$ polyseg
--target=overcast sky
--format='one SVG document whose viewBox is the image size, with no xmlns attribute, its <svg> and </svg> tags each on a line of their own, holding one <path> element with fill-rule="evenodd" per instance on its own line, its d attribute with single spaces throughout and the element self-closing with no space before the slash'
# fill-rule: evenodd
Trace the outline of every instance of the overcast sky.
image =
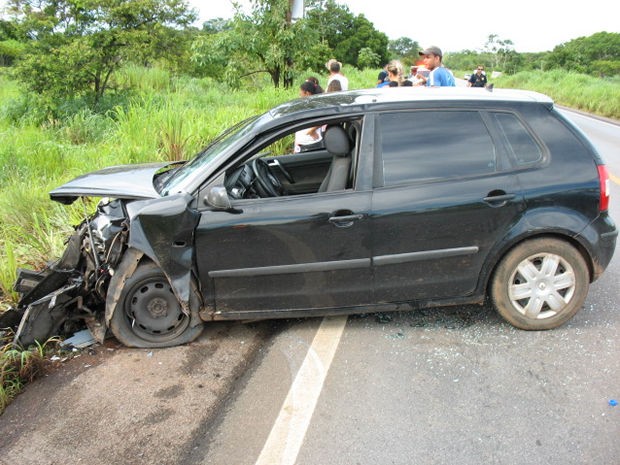
<svg viewBox="0 0 620 465">
<path fill-rule="evenodd" d="M 612 0 L 587 0 L 583 2 L 572 2 L 553 0 L 485 1 L 444 0 L 440 2 L 405 0 L 337 0 L 338 4 L 346 5 L 355 15 L 362 14 L 373 23 L 376 29 L 386 34 L 390 40 L 406 37 L 416 41 L 422 46 L 437 45 L 445 52 L 482 49 L 490 34 L 496 34 L 502 39 L 512 41 L 517 52 L 531 52 L 550 51 L 557 45 L 601 31 L 620 33 L 620 21 Z M 201 20 L 232 17 L 233 10 L 231 0 L 189 0 L 190 5 L 199 10 Z M 249 0 L 238 0 L 243 5 L 249 5 Z"/>
</svg>

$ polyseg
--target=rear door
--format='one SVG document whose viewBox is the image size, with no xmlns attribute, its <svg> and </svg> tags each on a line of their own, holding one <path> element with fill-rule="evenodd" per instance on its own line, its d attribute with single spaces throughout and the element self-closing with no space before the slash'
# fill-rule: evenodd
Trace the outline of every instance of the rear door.
<svg viewBox="0 0 620 465">
<path fill-rule="evenodd" d="M 474 293 L 482 267 L 492 247 L 505 236 L 524 208 L 519 188 L 500 149 L 496 147 L 486 125 L 484 113 L 467 109 L 442 109 L 381 114 L 377 120 L 377 151 L 372 208 L 373 263 L 375 294 L 376 301 L 392 302 L 455 297 Z"/>
</svg>

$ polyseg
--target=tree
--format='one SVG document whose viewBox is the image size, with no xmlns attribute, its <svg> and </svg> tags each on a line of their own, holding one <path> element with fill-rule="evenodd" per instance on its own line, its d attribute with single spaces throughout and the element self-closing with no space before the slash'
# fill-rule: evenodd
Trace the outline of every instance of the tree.
<svg viewBox="0 0 620 465">
<path fill-rule="evenodd" d="M 563 44 L 556 46 L 549 56 L 548 61 L 549 66 L 553 68 L 561 68 L 583 73 L 594 73 L 601 76 L 605 76 L 618 74 L 616 70 L 620 67 L 620 33 L 599 32 L 587 37 L 583 37 L 575 39 Z"/>
<path fill-rule="evenodd" d="M 406 37 L 401 37 L 395 40 L 391 41 L 390 40 L 388 49 L 392 57 L 400 60 L 407 64 L 413 64 L 419 61 L 419 52 L 421 48 L 418 42 Z"/>
<path fill-rule="evenodd" d="M 335 56 L 344 62 L 349 63 L 355 66 L 358 66 L 359 51 L 363 48 L 369 48 L 383 59 L 387 58 L 386 53 L 389 40 L 385 34 L 380 32 L 375 29 L 373 24 L 362 14 L 354 18 L 352 33 L 343 35 L 334 50 Z"/>
<path fill-rule="evenodd" d="M 17 75 L 29 90 L 56 99 L 78 96 L 90 98 L 95 106 L 110 86 L 113 74 L 124 62 L 131 61 L 143 63 L 162 58 L 171 58 L 179 54 L 178 44 L 182 41 L 182 32 L 179 28 L 189 26 L 197 17 L 184 0 L 36 0 L 9 0 L 9 11 L 17 28 L 29 39 L 27 52 L 17 67 Z"/>
<path fill-rule="evenodd" d="M 496 34 L 489 35 L 486 43 L 484 49 L 492 58 L 492 65 L 493 69 L 506 71 L 506 66 L 515 55 L 514 44 L 510 39 L 502 39 Z"/>
<path fill-rule="evenodd" d="M 363 69 L 366 68 L 376 68 L 381 66 L 381 63 L 379 55 L 375 53 L 372 49 L 368 48 L 362 48 L 359 53 L 358 62 L 358 66 Z"/>
<path fill-rule="evenodd" d="M 374 25 L 363 15 L 354 16 L 346 6 L 340 5 L 333 0 L 311 0 L 306 2 L 306 22 L 309 29 L 318 34 L 317 41 L 327 43 L 332 52 L 328 58 L 334 57 L 344 63 L 357 66 L 361 49 L 367 48 L 380 57 L 380 62 L 386 62 L 390 58 L 387 49 L 389 40 L 385 34 L 375 29 Z"/>
<path fill-rule="evenodd" d="M 223 29 L 217 32 L 211 27 L 201 33 L 192 46 L 193 53 L 192 58 L 207 74 L 214 75 L 219 68 L 217 75 L 225 77 L 226 81 L 234 86 L 240 85 L 240 79 L 259 73 L 268 73 L 275 87 L 292 85 L 295 75 L 300 72 L 311 69 L 317 72 L 325 72 L 324 65 L 329 58 L 336 58 L 343 63 L 358 66 L 360 55 L 366 66 L 371 55 L 373 63 L 377 54 L 380 62 L 387 59 L 387 36 L 375 30 L 373 25 L 363 15 L 355 16 L 345 7 L 336 4 L 334 0 L 310 0 L 306 2 L 306 17 L 296 21 L 291 20 L 291 0 L 253 0 L 251 14 L 245 16 L 238 7 L 229 29 Z M 362 48 L 367 50 L 361 55 Z"/>
<path fill-rule="evenodd" d="M 252 0 L 252 14 L 246 15 L 237 7 L 234 17 L 230 24 L 230 29 L 211 35 L 203 35 L 196 40 L 193 46 L 193 60 L 202 66 L 213 67 L 224 62 L 224 77 L 232 86 L 239 86 L 240 78 L 258 73 L 268 73 L 275 87 L 283 86 L 291 87 L 294 77 L 293 66 L 296 58 L 305 43 L 311 43 L 314 36 L 310 36 L 303 21 L 292 22 L 291 17 L 291 0 Z"/>
</svg>

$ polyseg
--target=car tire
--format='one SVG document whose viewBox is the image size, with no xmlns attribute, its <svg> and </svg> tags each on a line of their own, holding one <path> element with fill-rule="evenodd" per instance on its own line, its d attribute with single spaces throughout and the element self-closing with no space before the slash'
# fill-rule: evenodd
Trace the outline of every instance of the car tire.
<svg viewBox="0 0 620 465">
<path fill-rule="evenodd" d="M 564 241 L 552 238 L 540 238 L 526 241 L 520 244 L 506 254 L 497 268 L 492 281 L 491 294 L 496 310 L 508 322 L 518 328 L 526 330 L 543 330 L 555 328 L 567 322 L 582 306 L 587 295 L 590 281 L 588 269 L 584 258 L 576 248 Z"/>
<path fill-rule="evenodd" d="M 197 338 L 201 333 L 204 326 L 202 322 L 198 324 L 192 324 L 198 317 L 193 318 L 182 311 L 182 307 L 177 299 L 167 278 L 158 266 L 153 261 L 146 261 L 139 264 L 134 273 L 125 282 L 121 291 L 118 305 L 110 321 L 110 328 L 115 337 L 123 344 L 130 347 L 147 348 L 169 347 L 187 343 Z M 196 287 L 192 286 L 190 307 L 194 309 L 198 308 L 199 299 Z"/>
</svg>

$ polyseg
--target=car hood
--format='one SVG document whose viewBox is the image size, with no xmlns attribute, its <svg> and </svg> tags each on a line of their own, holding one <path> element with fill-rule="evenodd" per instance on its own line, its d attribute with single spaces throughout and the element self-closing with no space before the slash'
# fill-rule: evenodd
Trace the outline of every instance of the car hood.
<svg viewBox="0 0 620 465">
<path fill-rule="evenodd" d="M 161 197 L 155 189 L 153 181 L 155 174 L 165 167 L 173 163 L 167 162 L 114 166 L 80 176 L 55 189 L 50 192 L 51 199 L 68 205 L 80 197 L 110 197 L 126 199 L 148 199 Z"/>
</svg>

